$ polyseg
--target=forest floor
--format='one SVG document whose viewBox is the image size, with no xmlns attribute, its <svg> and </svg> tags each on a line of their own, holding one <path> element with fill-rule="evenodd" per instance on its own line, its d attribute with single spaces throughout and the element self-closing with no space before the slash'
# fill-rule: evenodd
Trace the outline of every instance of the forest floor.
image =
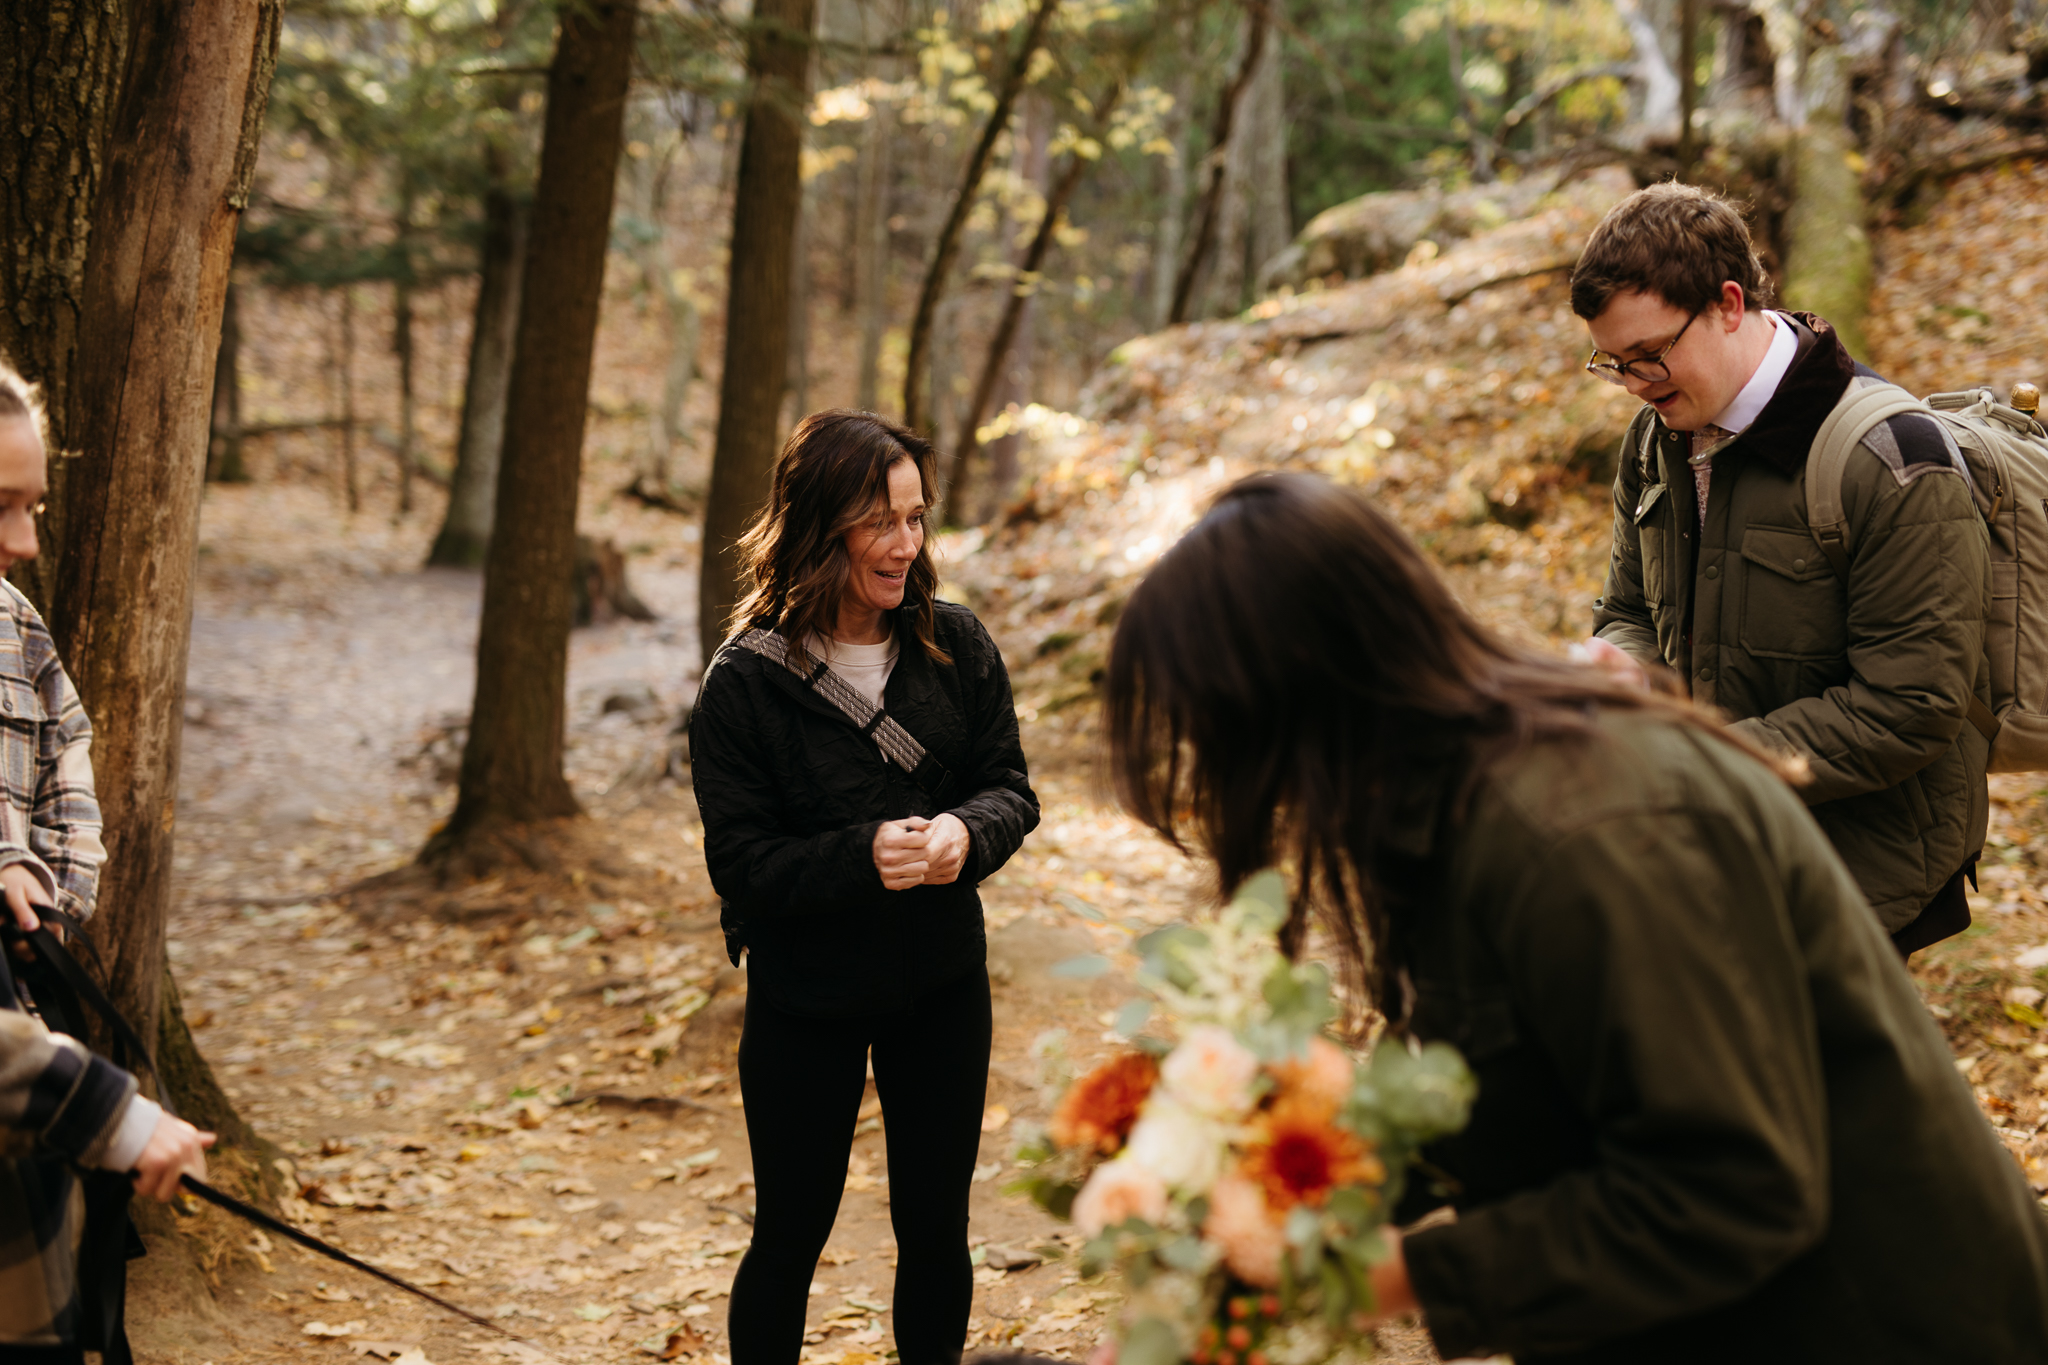
<svg viewBox="0 0 2048 1365">
<path fill-rule="evenodd" d="M 237 1105 L 289 1162 L 288 1213 L 330 1240 L 481 1312 L 566 1362 L 722 1356 L 725 1295 L 747 1236 L 751 1168 L 732 1065 L 745 979 L 725 963 L 690 792 L 669 777 L 673 727 L 695 690 L 695 542 L 684 521 L 593 494 L 624 481 L 608 464 L 586 479 L 585 525 L 631 549 L 634 585 L 662 619 L 579 629 L 572 641 L 568 770 L 589 815 L 557 836 L 552 867 L 443 890 L 347 891 L 362 878 L 403 864 L 447 811 L 473 670 L 479 577 L 417 568 L 438 519 L 432 495 L 400 521 L 381 486 L 363 514 L 340 515 L 329 487 L 294 476 L 208 492 L 191 662 L 171 954 L 196 1036 Z M 1374 278 L 1127 345 L 1074 412 L 1025 411 L 1029 481 L 996 525 L 945 538 L 946 595 L 972 603 L 1006 650 L 1045 822 L 985 887 L 997 1031 L 971 1229 L 978 1261 L 972 1340 L 1078 1358 L 1101 1331 L 1115 1291 L 1075 1275 L 1062 1226 L 1005 1193 L 1014 1124 L 1047 1112 L 1040 1055 L 1054 1030 L 1077 1063 L 1103 1049 L 1127 976 L 1066 980 L 1047 968 L 1085 952 L 1122 956 L 1132 938 L 1205 902 L 1203 874 L 1115 812 L 1097 781 L 1093 697 L 1108 631 L 1131 585 L 1219 485 L 1255 467 L 1309 467 L 1364 486 L 1430 549 L 1476 614 L 1519 639 L 1553 649 L 1581 631 L 1608 552 L 1603 466 L 1629 405 L 1576 373 L 1580 342 L 1556 264 L 1619 187 L 1594 180 L 1544 214 Z M 171 1257 L 140 1264 L 131 1321 L 141 1359 L 195 1365 L 298 1360 L 530 1358 L 518 1347 L 207 1210 L 175 1218 L 209 1267 L 206 1288 L 170 1272 Z M 1914 972 L 1984 1110 L 2039 1192 L 2048 1192 L 2048 806 L 2035 779 L 1998 777 L 1975 927 L 1916 959 Z M 2048 272 L 2048 237 L 2000 226 L 2048 210 L 2048 169 L 2025 165 L 1961 180 L 1922 224 L 1888 233 L 1872 331 L 1879 368 L 1920 390 L 2048 375 L 2048 322 L 2007 296 Z M 810 1365 L 879 1365 L 890 1346 L 887 1133 L 869 1094 L 840 1215 L 810 1301 Z M 1433 1360 L 1419 1331 L 1393 1330 L 1383 1344 L 1394 1361 Z"/>
</svg>

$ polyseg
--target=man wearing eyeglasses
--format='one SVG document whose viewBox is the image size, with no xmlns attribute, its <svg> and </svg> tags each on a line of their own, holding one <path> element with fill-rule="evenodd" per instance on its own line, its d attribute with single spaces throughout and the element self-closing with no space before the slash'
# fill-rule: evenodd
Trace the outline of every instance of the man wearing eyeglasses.
<svg viewBox="0 0 2048 1365">
<path fill-rule="evenodd" d="M 1954 442 L 1933 418 L 1907 413 L 1877 426 L 1850 460 L 1842 482 L 1851 562 L 1839 576 L 1809 531 L 1803 471 L 1820 426 L 1851 386 L 1877 381 L 1819 317 L 1764 309 L 1770 288 L 1738 209 L 1693 187 L 1663 183 L 1618 204 L 1593 233 L 1572 277 L 1572 302 L 1595 347 L 1586 370 L 1644 400 L 1620 454 L 1611 566 L 1584 656 L 1639 684 L 1668 668 L 1696 701 L 1727 713 L 1735 731 L 1764 748 L 1799 756 L 1812 775 L 1801 793 L 1903 954 L 1969 926 L 1964 884 L 1984 843 L 1988 740 L 1968 718 L 1972 700 L 1990 699 L 1983 644 L 1991 590 L 1987 537 Z"/>
</svg>

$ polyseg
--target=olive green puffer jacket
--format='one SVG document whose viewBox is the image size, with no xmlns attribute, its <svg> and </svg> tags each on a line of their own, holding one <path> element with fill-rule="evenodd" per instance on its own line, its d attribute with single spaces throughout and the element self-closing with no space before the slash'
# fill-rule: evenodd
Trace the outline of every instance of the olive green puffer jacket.
<svg viewBox="0 0 2048 1365">
<path fill-rule="evenodd" d="M 1614 543 L 1605 594 L 1596 605 L 1595 632 L 1645 663 L 1674 669 L 1697 702 L 1720 708 L 1752 743 L 1804 757 L 1813 778 L 1801 793 L 1889 932 L 1903 928 L 1982 846 L 1987 820 L 1986 741 L 1965 718 L 1970 696 L 1990 698 L 1982 641 L 1992 591 L 1988 539 L 1951 440 L 1933 419 L 1909 413 L 1875 427 L 1846 468 L 1842 487 L 1852 561 L 1846 583 L 1832 569 L 1808 530 L 1803 470 L 1817 430 L 1850 384 L 1876 377 L 1853 362 L 1825 321 L 1797 314 L 1798 354 L 1777 392 L 1752 426 L 1714 455 L 1704 527 L 1699 524 L 1688 433 L 1668 431 L 1648 406 L 1630 430 L 1614 489 Z"/>
</svg>

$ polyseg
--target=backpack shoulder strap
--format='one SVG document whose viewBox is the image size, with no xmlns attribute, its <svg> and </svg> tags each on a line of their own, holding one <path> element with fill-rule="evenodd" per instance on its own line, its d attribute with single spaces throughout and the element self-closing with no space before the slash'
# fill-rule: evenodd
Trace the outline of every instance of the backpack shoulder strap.
<svg viewBox="0 0 2048 1365">
<path fill-rule="evenodd" d="M 1926 404 L 1896 384 L 1852 385 L 1821 426 L 1811 448 L 1805 474 L 1809 528 L 1821 550 L 1839 577 L 1847 578 L 1849 563 L 1846 520 L 1842 500 L 1842 479 L 1850 456 L 1872 428 L 1894 416 L 1911 411 L 1927 411 Z"/>
<path fill-rule="evenodd" d="M 1655 409 L 1646 402 L 1632 419 L 1624 440 L 1624 458 L 1633 457 L 1637 464 L 1640 478 L 1645 486 L 1655 481 L 1655 441 L 1657 426 Z"/>
</svg>

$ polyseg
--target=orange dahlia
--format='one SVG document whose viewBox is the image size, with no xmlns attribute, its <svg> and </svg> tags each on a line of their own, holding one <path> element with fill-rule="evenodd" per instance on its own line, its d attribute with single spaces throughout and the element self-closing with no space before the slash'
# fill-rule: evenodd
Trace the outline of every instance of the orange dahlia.
<svg viewBox="0 0 2048 1365">
<path fill-rule="evenodd" d="M 1245 1176 L 1261 1185 L 1272 1208 L 1280 1211 L 1302 1203 L 1319 1208 L 1336 1187 L 1356 1184 L 1377 1185 L 1385 1181 L 1385 1169 L 1367 1141 L 1331 1122 L 1322 1105 L 1282 1099 L 1264 1116 L 1258 1136 L 1245 1153 L 1242 1166 Z"/>
<path fill-rule="evenodd" d="M 1158 1063 L 1149 1055 L 1135 1052 L 1123 1054 L 1106 1061 L 1075 1082 L 1064 1095 L 1049 1125 L 1049 1134 L 1060 1147 L 1094 1147 L 1109 1155 L 1121 1148 L 1159 1076 Z"/>
</svg>

